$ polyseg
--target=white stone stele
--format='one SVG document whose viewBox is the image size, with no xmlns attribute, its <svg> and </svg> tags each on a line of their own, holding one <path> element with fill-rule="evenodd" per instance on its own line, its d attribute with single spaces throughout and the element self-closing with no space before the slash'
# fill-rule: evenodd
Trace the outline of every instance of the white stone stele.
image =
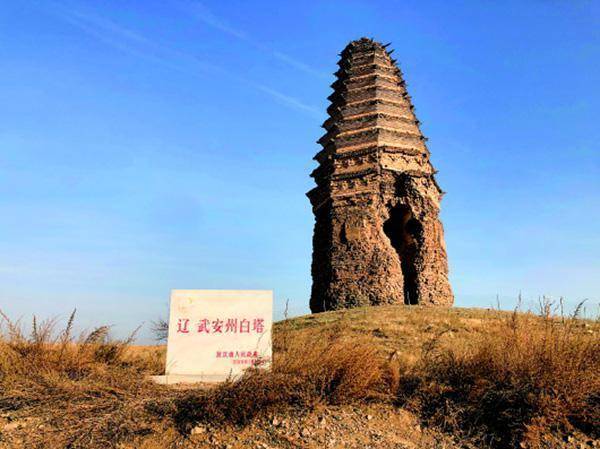
<svg viewBox="0 0 600 449">
<path fill-rule="evenodd" d="M 165 376 L 152 376 L 155 382 L 165 384 L 208 382 L 219 382 L 240 376 L 244 370 L 252 366 L 269 367 L 272 355 L 271 339 L 272 323 L 272 291 L 262 290 L 172 290 L 171 295 L 166 367 Z"/>
</svg>

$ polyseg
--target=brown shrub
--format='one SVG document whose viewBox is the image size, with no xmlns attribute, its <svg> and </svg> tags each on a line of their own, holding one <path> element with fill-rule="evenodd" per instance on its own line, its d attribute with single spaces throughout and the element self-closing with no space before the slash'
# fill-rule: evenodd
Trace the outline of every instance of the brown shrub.
<svg viewBox="0 0 600 449">
<path fill-rule="evenodd" d="M 179 429 L 186 432 L 197 422 L 228 422 L 240 425 L 246 424 L 260 412 L 265 413 L 289 407 L 310 408 L 317 404 L 337 404 L 370 400 L 388 400 L 391 396 L 391 376 L 388 364 L 384 361 L 370 338 L 347 335 L 340 326 L 339 332 L 308 332 L 291 334 L 284 328 L 274 337 L 274 358 L 271 370 L 255 369 L 248 370 L 240 379 L 227 382 L 212 390 L 191 392 L 183 395 L 175 401 L 172 415 Z"/>
<path fill-rule="evenodd" d="M 409 377 L 405 378 L 400 394 L 401 400 L 423 415 L 426 420 L 453 432 L 460 431 L 466 434 L 477 434 L 492 447 L 538 447 L 544 433 L 568 434 L 576 429 L 597 438 L 600 430 L 600 342 L 597 332 L 587 329 L 593 324 L 574 318 L 553 318 L 546 312 L 542 318 L 529 314 L 519 314 L 515 312 L 502 326 L 481 334 L 469 343 L 443 349 L 433 347 L 428 349 Z"/>
<path fill-rule="evenodd" d="M 56 332 L 56 322 L 46 321 L 40 324 L 34 318 L 30 334 L 25 333 L 19 323 L 14 323 L 2 314 L 5 333 L 0 341 L 0 412 L 10 412 L 11 416 L 26 427 L 20 434 L 19 439 L 24 447 L 43 448 L 57 447 L 84 448 L 100 447 L 105 448 L 116 447 L 120 440 L 149 431 L 151 425 L 145 410 L 145 402 L 155 388 L 144 379 L 144 374 L 149 368 L 149 363 L 141 357 L 131 358 L 125 353 L 134 336 L 122 341 L 116 341 L 109 338 L 108 327 L 104 326 L 75 338 L 73 334 L 74 312 L 62 332 Z M 35 425 L 35 429 L 27 429 L 30 425 Z"/>
</svg>

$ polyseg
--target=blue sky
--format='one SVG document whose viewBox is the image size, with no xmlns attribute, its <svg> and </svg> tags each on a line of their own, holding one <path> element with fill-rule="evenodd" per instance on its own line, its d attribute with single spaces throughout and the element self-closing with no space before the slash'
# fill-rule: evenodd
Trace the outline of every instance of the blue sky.
<svg viewBox="0 0 600 449">
<path fill-rule="evenodd" d="M 182 0 L 114 1 L 3 1 L 0 8 L 0 308 L 12 316 L 64 316 L 77 306 L 81 326 L 110 323 L 120 335 L 165 313 L 171 288 L 274 289 L 278 317 L 289 298 L 291 315 L 308 313 L 313 216 L 304 193 L 310 189 L 313 161 L 339 52 L 350 40 L 365 36 L 391 43 L 409 86 L 445 195 L 442 207 L 456 306 L 490 306 L 498 293 L 503 307 L 511 307 L 520 290 L 528 302 L 544 294 L 573 303 L 589 297 L 588 308 L 597 308 L 600 296 L 600 125 L 600 2 L 588 1 L 306 1 L 302 2 L 256 1 L 198 2 Z"/>
</svg>

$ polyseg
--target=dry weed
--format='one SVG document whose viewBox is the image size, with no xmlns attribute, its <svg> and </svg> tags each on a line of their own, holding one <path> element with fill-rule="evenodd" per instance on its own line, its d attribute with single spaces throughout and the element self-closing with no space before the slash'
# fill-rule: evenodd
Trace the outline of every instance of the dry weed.
<svg viewBox="0 0 600 449">
<path fill-rule="evenodd" d="M 426 420 L 453 432 L 459 431 L 471 435 L 476 434 L 492 447 L 538 447 L 544 433 L 568 434 L 576 430 L 597 438 L 600 431 L 600 340 L 597 333 L 588 329 L 592 324 L 574 316 L 567 318 L 553 318 L 546 306 L 541 317 L 530 314 L 515 313 L 498 328 L 480 334 L 467 345 L 441 348 L 432 345 L 405 381 L 400 393 L 401 399 L 424 416 Z"/>
<path fill-rule="evenodd" d="M 59 333 L 55 321 L 33 321 L 29 332 L 3 315 L 3 336 L 0 340 L 0 413 L 33 426 L 20 432 L 21 448 L 115 448 L 122 444 L 144 440 L 144 435 L 177 431 L 178 439 L 199 422 L 221 425 L 245 425 L 263 414 L 284 413 L 291 408 L 302 413 L 319 405 L 341 405 L 367 401 L 393 403 L 406 406 L 428 423 L 486 447 L 536 447 L 548 436 L 566 436 L 574 432 L 598 439 L 600 418 L 600 343 L 597 323 L 573 318 L 553 318 L 551 308 L 544 304 L 542 317 L 515 312 L 511 315 L 494 312 L 430 311 L 413 308 L 383 308 L 384 316 L 375 309 L 324 315 L 326 326 L 316 316 L 278 323 L 274 337 L 274 357 L 271 370 L 250 369 L 240 378 L 211 389 L 170 390 L 147 382 L 144 375 L 159 372 L 164 363 L 162 349 L 131 347 L 132 337 L 123 341 L 110 340 L 108 327 L 101 327 L 77 337 L 73 336 L 74 313 Z M 432 336 L 420 349 L 415 342 L 423 340 L 423 334 Z M 0 433 L 0 445 L 12 442 Z M 474 321 L 477 327 L 466 327 L 466 320 Z"/>
<path fill-rule="evenodd" d="M 392 376 L 388 365 L 381 356 L 370 338 L 344 334 L 342 326 L 338 332 L 309 332 L 289 334 L 284 328 L 274 337 L 275 354 L 271 370 L 250 369 L 238 380 L 225 383 L 212 390 L 190 392 L 177 399 L 170 413 L 179 428 L 186 433 L 196 422 L 231 423 L 241 425 L 246 424 L 259 413 L 266 413 L 290 407 L 310 408 L 318 404 L 338 404 L 372 400 L 388 400 L 391 396 Z"/>
<path fill-rule="evenodd" d="M 4 334 L 0 342 L 0 411 L 25 426 L 18 439 L 23 447 L 42 448 L 53 447 L 86 448 L 101 447 L 105 448 L 116 447 L 120 440 L 149 431 L 152 424 L 147 418 L 145 404 L 155 387 L 147 382 L 144 375 L 156 363 L 139 357 L 130 357 L 126 354 L 135 334 L 122 341 L 110 340 L 108 327 L 103 326 L 77 337 L 73 337 L 74 311 L 63 330 L 56 332 L 56 322 L 52 320 L 39 323 L 34 317 L 30 332 L 26 333 L 20 323 L 15 323 L 2 313 Z"/>
</svg>

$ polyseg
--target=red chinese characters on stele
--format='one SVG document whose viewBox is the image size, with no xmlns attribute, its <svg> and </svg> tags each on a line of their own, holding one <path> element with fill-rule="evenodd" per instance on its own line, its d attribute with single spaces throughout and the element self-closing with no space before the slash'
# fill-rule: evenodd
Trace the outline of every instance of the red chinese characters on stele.
<svg viewBox="0 0 600 449">
<path fill-rule="evenodd" d="M 197 321 L 193 321 L 189 318 L 179 318 L 177 322 L 177 334 L 188 334 L 192 333 L 201 334 L 251 334 L 249 333 L 262 334 L 265 332 L 265 326 L 264 319 L 260 318 L 238 318 L 212 319 L 204 318 Z"/>
<path fill-rule="evenodd" d="M 251 365 L 258 366 L 264 364 L 267 360 L 261 358 L 256 350 L 255 351 L 247 350 L 249 351 L 240 350 L 224 350 L 220 351 L 216 351 L 216 358 L 221 359 L 230 359 L 234 365 Z"/>
</svg>

